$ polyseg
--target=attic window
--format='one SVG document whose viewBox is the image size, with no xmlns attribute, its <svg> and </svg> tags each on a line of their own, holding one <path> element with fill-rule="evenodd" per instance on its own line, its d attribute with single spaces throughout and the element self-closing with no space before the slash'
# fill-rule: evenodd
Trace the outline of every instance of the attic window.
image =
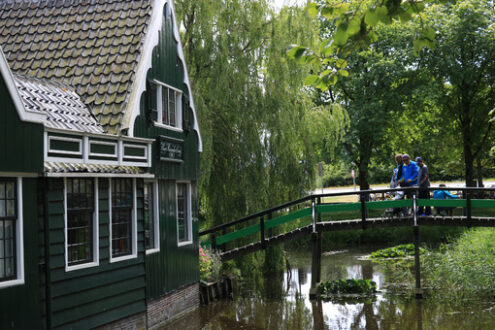
<svg viewBox="0 0 495 330">
<path fill-rule="evenodd" d="M 153 80 L 150 87 L 151 107 L 152 117 L 156 126 L 161 126 L 169 129 L 182 131 L 182 91 L 159 81 Z"/>
</svg>

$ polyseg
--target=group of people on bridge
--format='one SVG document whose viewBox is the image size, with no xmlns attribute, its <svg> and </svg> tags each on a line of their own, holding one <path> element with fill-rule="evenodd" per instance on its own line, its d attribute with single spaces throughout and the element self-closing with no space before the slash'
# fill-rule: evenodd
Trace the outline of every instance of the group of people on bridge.
<svg viewBox="0 0 495 330">
<path fill-rule="evenodd" d="M 422 157 L 416 157 L 413 162 L 408 154 L 397 154 L 395 157 L 397 167 L 394 169 L 390 185 L 391 188 L 402 187 L 411 187 L 415 186 L 419 188 L 418 198 L 423 199 L 430 199 L 430 194 L 428 189 L 430 186 L 430 182 L 428 168 L 424 163 Z M 433 199 L 442 199 L 457 198 L 459 197 L 445 190 L 435 190 L 433 193 Z M 418 213 L 422 215 L 431 215 L 431 207 L 419 207 Z M 437 211 L 441 215 L 452 210 L 449 208 L 438 208 Z M 404 197 L 404 193 L 396 195 L 395 199 L 400 199 Z M 445 184 L 440 184 L 439 187 L 445 187 Z"/>
</svg>

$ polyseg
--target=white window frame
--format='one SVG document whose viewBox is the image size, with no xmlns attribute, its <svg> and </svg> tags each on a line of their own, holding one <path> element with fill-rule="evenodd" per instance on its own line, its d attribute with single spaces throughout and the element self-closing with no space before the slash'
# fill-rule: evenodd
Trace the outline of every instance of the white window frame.
<svg viewBox="0 0 495 330">
<path fill-rule="evenodd" d="M 154 220 L 153 218 L 154 226 L 154 234 L 153 232 L 154 238 L 155 246 L 152 248 L 146 250 L 146 254 L 148 255 L 149 254 L 156 253 L 160 251 L 160 247 L 159 220 L 159 210 L 158 181 L 156 180 L 146 180 L 145 179 L 144 184 L 151 183 L 153 184 L 154 203 L 153 208 L 153 212 Z"/>
<path fill-rule="evenodd" d="M 192 214 L 192 200 L 191 185 L 190 181 L 177 181 L 176 183 L 175 196 L 176 216 L 177 246 L 179 247 L 187 245 L 191 245 L 193 243 Z M 188 209 L 187 212 L 188 218 L 186 219 L 187 223 L 188 233 L 187 231 L 188 240 L 181 242 L 179 241 L 178 210 L 178 184 L 186 184 L 187 190 L 187 205 Z"/>
<path fill-rule="evenodd" d="M 162 127 L 167 129 L 176 131 L 183 132 L 182 121 L 182 96 L 183 92 L 180 90 L 174 87 L 157 80 L 152 81 L 156 86 L 156 95 L 157 117 L 157 121 L 155 121 L 155 126 Z M 174 91 L 176 98 L 175 102 L 176 108 L 176 126 L 169 125 L 162 122 L 163 116 L 163 108 L 162 97 L 164 88 L 170 89 Z"/>
<path fill-rule="evenodd" d="M 99 266 L 99 210 L 98 179 L 97 177 L 93 178 L 94 182 L 93 186 L 94 192 L 94 197 L 93 226 L 93 261 L 87 263 L 69 266 L 68 261 L 68 223 L 67 200 L 67 178 L 64 177 L 64 230 L 65 240 L 64 244 L 65 248 L 65 270 L 66 272 L 78 270 L 93 267 Z"/>
<path fill-rule="evenodd" d="M 131 214 L 132 219 L 131 220 L 131 234 L 133 237 L 131 238 L 132 244 L 132 254 L 118 257 L 112 257 L 112 178 L 109 178 L 109 261 L 110 263 L 122 261 L 137 258 L 137 208 L 136 185 L 136 178 L 132 178 L 133 202 L 133 208 Z"/>
<path fill-rule="evenodd" d="M 16 266 L 17 278 L 10 280 L 0 282 L 0 289 L 17 285 L 22 285 L 25 283 L 24 274 L 24 260 L 23 237 L 23 202 L 22 198 L 23 194 L 22 189 L 22 177 L 18 177 L 16 182 L 17 186 L 17 209 L 16 232 L 16 260 L 17 264 Z"/>
</svg>

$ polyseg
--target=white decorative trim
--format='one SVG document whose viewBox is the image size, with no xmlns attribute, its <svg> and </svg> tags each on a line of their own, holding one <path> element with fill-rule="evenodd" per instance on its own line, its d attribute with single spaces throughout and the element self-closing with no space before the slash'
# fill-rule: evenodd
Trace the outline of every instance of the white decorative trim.
<svg viewBox="0 0 495 330">
<path fill-rule="evenodd" d="M 51 128 L 45 127 L 45 135 L 47 132 L 52 133 L 57 133 L 73 135 L 93 137 L 113 141 L 117 139 L 124 141 L 132 142 L 137 143 L 153 143 L 154 139 L 134 137 L 125 136 L 110 134 L 104 134 L 88 132 L 83 132 L 65 129 Z"/>
<path fill-rule="evenodd" d="M 123 158 L 126 159 L 146 160 L 148 160 L 148 149 L 146 145 L 141 145 L 127 144 L 123 144 Z M 127 156 L 125 153 L 125 147 L 139 149 L 143 149 L 144 151 L 144 156 Z"/>
<path fill-rule="evenodd" d="M 117 142 L 106 142 L 95 140 L 90 140 L 89 143 L 89 147 L 87 153 L 90 157 L 98 157 L 113 158 L 117 158 Z M 91 146 L 93 145 L 97 145 L 110 146 L 114 147 L 114 153 L 112 154 L 101 153 L 95 152 L 91 152 Z"/>
<path fill-rule="evenodd" d="M 131 254 L 118 257 L 112 257 L 112 180 L 110 177 L 109 182 L 109 250 L 109 261 L 110 263 L 122 261 L 137 258 L 137 209 L 136 182 L 136 178 L 132 178 L 133 192 L 133 207 L 131 213 L 131 233 L 133 237 L 131 237 L 132 243 L 131 250 Z"/>
<path fill-rule="evenodd" d="M 48 135 L 48 153 L 63 154 L 72 155 L 83 156 L 82 139 L 76 138 L 71 138 L 58 136 Z M 68 151 L 60 149 L 52 149 L 51 144 L 52 140 L 56 141 L 71 142 L 78 143 L 78 151 Z"/>
<path fill-rule="evenodd" d="M 124 115 L 123 126 L 128 128 L 128 135 L 133 137 L 135 120 L 140 113 L 140 108 L 141 104 L 140 100 L 142 95 L 146 90 L 147 71 L 152 67 L 152 59 L 153 49 L 159 44 L 159 33 L 161 30 L 163 19 L 163 9 L 165 4 L 169 2 L 173 21 L 174 37 L 177 42 L 177 50 L 178 56 L 182 63 L 184 71 L 184 83 L 187 87 L 190 101 L 190 105 L 193 113 L 194 121 L 194 125 L 193 129 L 197 132 L 198 138 L 198 151 L 202 153 L 202 140 L 193 99 L 193 96 L 191 88 L 187 69 L 181 42 L 174 8 L 173 1 L 163 0 L 155 0 L 153 3 L 152 16 L 142 49 L 142 55 L 139 61 L 136 73 L 136 78 L 133 85 L 128 106 Z"/>
<path fill-rule="evenodd" d="M 154 126 L 167 129 L 170 130 L 178 132 L 183 132 L 183 129 L 181 128 L 170 126 L 162 123 L 156 122 L 154 122 Z"/>
<path fill-rule="evenodd" d="M 46 173 L 46 176 L 49 177 L 63 178 L 66 177 L 88 177 L 111 178 L 134 178 L 153 179 L 155 178 L 154 174 L 125 174 L 99 173 L 84 172 L 80 173 L 74 172 L 76 173 L 72 173 L 68 172 L 70 173 Z"/>
<path fill-rule="evenodd" d="M 176 190 L 175 199 L 176 209 L 175 207 L 176 213 L 176 219 L 177 241 L 177 246 L 179 247 L 189 245 L 193 243 L 192 226 L 192 200 L 191 183 L 188 181 L 176 181 Z M 186 194 L 188 211 L 187 209 L 187 229 L 188 229 L 187 233 L 188 239 L 187 241 L 179 242 L 179 238 L 178 215 L 178 198 L 177 196 L 178 192 L 177 185 L 179 184 L 186 184 L 187 190 Z"/>
<path fill-rule="evenodd" d="M 19 177 L 32 178 L 36 178 L 40 176 L 40 174 L 39 173 L 29 172 L 24 173 L 22 172 L 0 172 L 0 177 Z"/>
<path fill-rule="evenodd" d="M 95 267 L 99 266 L 99 203 L 98 178 L 95 178 L 93 182 L 94 196 L 93 227 L 93 261 L 91 262 L 69 266 L 68 261 L 68 234 L 67 230 L 68 228 L 67 221 L 68 223 L 67 206 L 67 181 L 64 177 L 64 233 L 65 239 L 64 243 L 65 259 L 65 270 L 66 272 Z"/>
<path fill-rule="evenodd" d="M 158 182 L 155 180 L 145 180 L 144 184 L 149 183 L 153 183 L 153 192 L 154 202 L 153 200 L 154 207 L 153 212 L 154 220 L 153 218 L 154 224 L 154 237 L 155 247 L 150 249 L 146 249 L 146 255 L 156 253 L 160 251 L 160 232 L 159 227 L 160 229 L 159 222 L 160 224 L 159 213 L 159 199 L 158 192 L 159 194 L 158 186 Z"/>
<path fill-rule="evenodd" d="M 3 51 L 0 46 L 0 74 L 4 80 L 18 114 L 21 121 L 24 121 L 42 124 L 46 123 L 47 116 L 43 114 L 27 110 L 22 99 L 19 94 L 18 90 L 16 86 L 15 81 Z"/>
<path fill-rule="evenodd" d="M 17 211 L 16 230 L 16 256 L 17 270 L 16 279 L 4 281 L 0 282 L 0 289 L 17 285 L 22 285 L 25 283 L 24 272 L 24 250 L 23 237 L 24 239 L 23 230 L 23 201 L 22 178 L 18 177 L 16 182 L 17 186 L 17 205 L 18 213 Z"/>
</svg>

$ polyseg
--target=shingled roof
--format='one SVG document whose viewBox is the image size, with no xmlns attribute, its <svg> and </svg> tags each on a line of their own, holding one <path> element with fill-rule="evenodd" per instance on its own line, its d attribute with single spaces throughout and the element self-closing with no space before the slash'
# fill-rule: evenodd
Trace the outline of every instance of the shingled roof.
<svg viewBox="0 0 495 330">
<path fill-rule="evenodd" d="M 152 8 L 150 0 L 40 0 L 36 1 L 22 0 L 0 1 L 0 42 L 10 67 L 14 73 L 62 83 L 71 86 L 89 108 L 107 133 L 119 134 L 131 92 L 142 50 L 145 36 L 150 21 Z"/>
</svg>

